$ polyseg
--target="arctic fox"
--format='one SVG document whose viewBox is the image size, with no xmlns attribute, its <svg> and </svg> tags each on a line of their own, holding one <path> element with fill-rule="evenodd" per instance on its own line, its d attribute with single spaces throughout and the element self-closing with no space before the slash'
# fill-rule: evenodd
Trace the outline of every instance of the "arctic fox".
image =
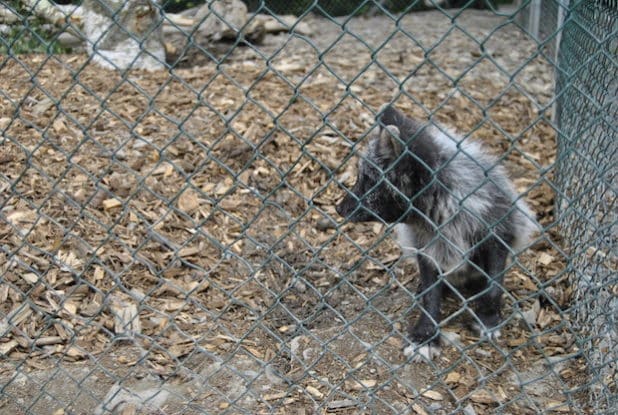
<svg viewBox="0 0 618 415">
<path fill-rule="evenodd" d="M 507 258 L 527 247 L 531 241 L 531 234 L 539 228 L 533 214 L 516 192 L 504 169 L 476 143 L 467 141 L 433 125 L 426 125 L 406 116 L 391 106 L 384 106 L 378 114 L 379 133 L 370 140 L 365 154 L 360 156 L 357 181 L 336 208 L 337 212 L 351 222 L 378 221 L 397 224 L 395 229 L 404 255 L 416 255 L 420 274 L 419 294 L 421 298 L 421 316 L 408 330 L 409 345 L 404 349 L 405 356 L 412 356 L 413 360 L 432 359 L 439 351 L 439 331 L 441 302 L 446 279 L 451 287 L 465 287 L 474 291 L 475 328 L 484 336 L 499 337 L 499 332 L 502 285 Z"/>
</svg>

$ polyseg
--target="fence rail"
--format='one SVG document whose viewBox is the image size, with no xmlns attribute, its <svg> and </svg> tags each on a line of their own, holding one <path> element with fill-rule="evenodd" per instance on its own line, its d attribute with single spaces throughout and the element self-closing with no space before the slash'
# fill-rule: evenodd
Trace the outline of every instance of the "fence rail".
<svg viewBox="0 0 618 415">
<path fill-rule="evenodd" d="M 143 0 L 84 0 L 79 7 L 13 0 L 0 4 L 0 387 L 0 412 L 22 414 L 152 414 L 323 413 L 446 414 L 613 413 L 617 400 L 616 167 L 616 66 L 618 6 L 615 1 L 481 2 L 289 2 L 297 16 L 270 14 L 281 2 L 210 1 L 190 9 Z M 452 163 L 466 156 L 470 142 L 478 142 L 507 170 L 519 197 L 530 206 L 542 228 L 531 245 L 507 264 L 500 290 L 503 303 L 499 338 L 481 338 L 470 326 L 480 321 L 474 310 L 476 297 L 456 290 L 441 301 L 440 353 L 431 360 L 407 354 L 409 324 L 425 312 L 418 266 L 394 241 L 394 225 L 380 221 L 350 224 L 335 209 L 358 174 L 358 160 L 370 157 L 368 143 L 380 128 L 376 119 L 386 102 L 427 126 L 442 125 L 460 135 Z M 352 5 L 354 15 L 334 16 L 331 10 Z M 466 200 L 482 191 L 482 186 L 459 200 L 461 212 L 469 208 Z M 497 167 L 489 166 L 484 174 L 492 180 Z"/>
</svg>

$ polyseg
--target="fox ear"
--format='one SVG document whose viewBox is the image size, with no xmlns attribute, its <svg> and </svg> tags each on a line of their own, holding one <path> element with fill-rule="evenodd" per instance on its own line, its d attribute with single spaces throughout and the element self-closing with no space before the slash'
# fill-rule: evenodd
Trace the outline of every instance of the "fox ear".
<svg viewBox="0 0 618 415">
<path fill-rule="evenodd" d="M 394 158 L 399 156 L 403 151 L 403 144 L 400 138 L 400 132 L 398 128 L 394 125 L 388 125 L 381 129 L 379 139 L 379 147 L 383 155 L 390 158 Z"/>
<path fill-rule="evenodd" d="M 406 118 L 405 115 L 398 110 L 390 104 L 384 104 L 379 108 L 377 115 L 377 121 L 383 126 L 394 125 L 400 127 Z"/>
</svg>

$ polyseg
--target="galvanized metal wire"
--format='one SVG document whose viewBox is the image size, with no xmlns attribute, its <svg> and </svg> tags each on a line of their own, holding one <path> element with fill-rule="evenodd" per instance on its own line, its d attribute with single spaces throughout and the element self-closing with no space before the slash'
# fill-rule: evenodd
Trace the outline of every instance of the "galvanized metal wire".
<svg viewBox="0 0 618 415">
<path fill-rule="evenodd" d="M 618 305 L 615 288 L 617 280 L 616 274 L 618 215 L 616 179 L 618 146 L 617 122 L 618 114 L 618 82 L 615 73 L 618 44 L 618 3 L 610 2 L 572 2 L 562 32 L 559 54 L 559 69 L 557 73 L 557 121 L 560 126 L 559 155 L 557 159 L 557 182 L 562 190 L 557 205 L 570 256 L 569 270 L 578 298 L 573 308 L 583 335 L 580 340 L 592 375 L 597 381 L 591 384 L 591 397 L 595 411 L 613 411 L 618 405 L 615 380 L 618 376 L 618 325 L 616 320 Z M 575 114 L 588 114 L 582 119 Z"/>
</svg>

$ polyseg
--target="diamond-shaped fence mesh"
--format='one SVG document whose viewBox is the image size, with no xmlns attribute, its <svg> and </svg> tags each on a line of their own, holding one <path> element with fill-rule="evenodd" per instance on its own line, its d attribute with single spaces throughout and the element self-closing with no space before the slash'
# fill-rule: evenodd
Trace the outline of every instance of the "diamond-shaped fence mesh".
<svg viewBox="0 0 618 415">
<path fill-rule="evenodd" d="M 458 414 L 615 413 L 617 398 L 618 330 L 616 205 L 618 4 L 614 1 L 262 1 L 212 0 L 207 1 L 91 0 L 80 1 L 13 0 L 0 5 L 0 414 L 281 414 L 295 413 Z M 525 201 L 540 225 L 532 240 L 505 264 L 497 259 L 524 225 L 516 223 Z M 356 181 L 376 179 L 352 198 L 363 223 L 345 219 L 335 209 Z M 418 130 L 385 128 L 386 103 L 417 121 Z M 436 245 L 460 258 L 452 268 L 439 268 L 447 262 Z M 402 223 L 415 233 L 393 239 Z M 396 162 L 384 164 L 393 151 L 400 151 Z M 419 336 L 419 321 L 433 333 Z"/>
<path fill-rule="evenodd" d="M 569 253 L 569 270 L 574 291 L 573 311 L 582 330 L 580 341 L 591 372 L 599 381 L 591 385 L 592 394 L 597 401 L 615 410 L 618 406 L 616 387 L 618 352 L 616 345 L 618 341 L 617 250 L 618 232 L 617 179 L 618 138 L 616 121 L 618 117 L 618 79 L 616 69 L 618 46 L 618 2 L 581 2 L 573 5 L 570 18 L 564 28 L 559 53 L 560 68 L 557 74 L 557 104 L 556 120 L 560 126 L 559 149 L 556 166 L 558 190 L 557 207 L 566 248 Z M 578 119 L 577 114 L 587 114 Z"/>
</svg>

